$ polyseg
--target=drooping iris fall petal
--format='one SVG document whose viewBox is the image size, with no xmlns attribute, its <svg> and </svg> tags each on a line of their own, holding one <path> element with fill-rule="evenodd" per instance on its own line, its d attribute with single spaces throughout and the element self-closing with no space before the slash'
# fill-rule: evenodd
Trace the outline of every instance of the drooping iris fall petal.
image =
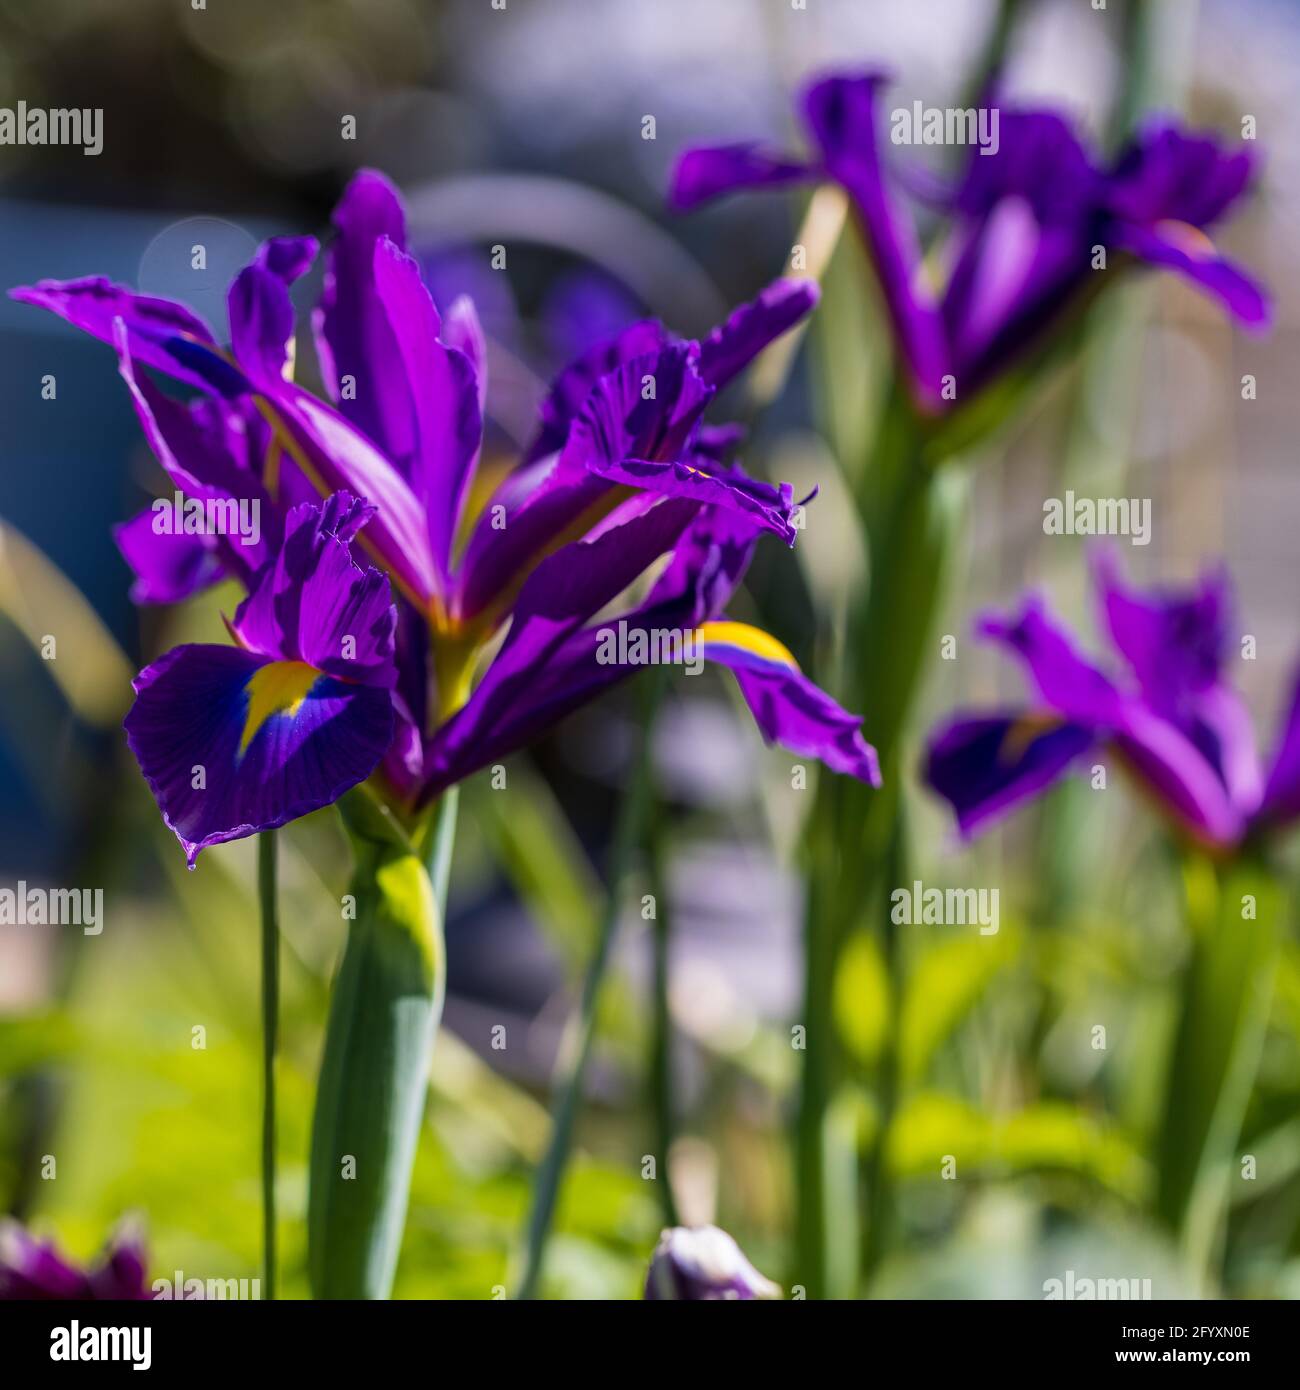
<svg viewBox="0 0 1300 1390">
<path fill-rule="evenodd" d="M 142 672 L 135 682 L 136 700 L 124 723 L 129 744 L 168 824 L 183 846 L 192 867 L 203 847 L 273 828 L 330 803 L 368 776 L 386 752 L 392 734 L 393 632 L 396 619 L 385 580 L 376 571 L 361 571 L 348 556 L 348 541 L 365 519 L 365 509 L 351 499 L 335 497 L 322 507 L 299 507 L 291 516 L 282 551 L 262 571 L 231 627 L 245 646 L 188 645 L 174 649 Z"/>
</svg>

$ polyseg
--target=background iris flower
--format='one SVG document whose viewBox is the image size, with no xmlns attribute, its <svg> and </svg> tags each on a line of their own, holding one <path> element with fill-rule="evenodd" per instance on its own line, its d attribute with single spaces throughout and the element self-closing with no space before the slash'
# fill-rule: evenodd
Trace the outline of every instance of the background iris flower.
<svg viewBox="0 0 1300 1390">
<path fill-rule="evenodd" d="M 1198 841 L 1218 851 L 1232 851 L 1257 829 L 1294 819 L 1300 812 L 1300 685 L 1293 694 L 1268 772 L 1262 770 L 1244 703 L 1223 671 L 1232 646 L 1230 591 L 1225 573 L 1211 574 L 1189 589 L 1141 592 L 1122 583 L 1110 553 L 1102 551 L 1094 563 L 1100 619 L 1124 668 L 1114 676 L 1083 656 L 1040 599 L 1032 596 L 1014 618 L 985 617 L 979 630 L 1022 659 L 1035 700 L 1028 708 L 955 718 L 933 734 L 927 753 L 926 780 L 951 804 L 963 835 L 970 835 L 1049 787 L 1081 759 L 1112 751 L 1171 820 Z"/>
<path fill-rule="evenodd" d="M 1268 319 L 1266 296 L 1250 275 L 1219 253 L 1205 232 L 1235 203 L 1250 182 L 1255 161 L 1246 149 L 1229 153 L 1211 137 L 1188 134 L 1172 123 L 1156 123 L 1139 132 L 1113 162 L 1100 162 L 1085 149 L 1062 116 L 1050 110 L 1001 108 L 997 151 L 968 148 L 964 171 L 948 186 L 933 185 L 918 169 L 896 174 L 885 166 L 880 102 L 889 78 L 879 71 L 822 76 L 805 88 L 800 107 L 817 152 L 808 160 L 785 156 L 751 142 L 690 148 L 676 166 L 669 198 L 682 210 L 739 189 L 828 180 L 841 184 L 852 200 L 875 269 L 915 401 L 926 414 L 946 411 L 997 377 L 1122 265 L 1134 260 L 1176 271 L 1219 299 L 1240 322 L 1261 327 Z M 923 254 L 903 180 L 948 219 L 930 254 Z"/>
<path fill-rule="evenodd" d="M 741 432 L 702 421 L 714 394 L 816 303 L 813 284 L 779 281 L 702 341 L 678 341 L 656 322 L 636 323 L 571 363 L 551 386 L 534 443 L 475 516 L 465 506 L 483 435 L 484 339 L 468 298 L 440 316 L 405 243 L 403 206 L 384 177 L 364 171 L 351 182 L 333 218 L 338 231 L 314 325 L 329 404 L 293 381 L 294 313 L 288 290 L 317 252 L 312 238 L 272 239 L 229 289 L 230 351 L 188 309 L 91 278 L 13 291 L 114 345 L 147 439 L 172 480 L 188 497 L 258 501 L 267 525 L 252 555 L 233 537 L 156 535 L 146 512 L 119 535 L 143 601 L 177 599 L 226 574 L 251 588 L 230 628 L 241 648 L 180 647 L 142 673 L 127 728 L 131 745 L 168 821 L 192 860 L 205 845 L 269 829 L 334 800 L 380 764 L 389 798 L 414 813 L 467 774 L 524 746 L 551 724 L 635 669 L 629 660 L 598 660 L 597 614 L 634 635 L 668 631 L 697 642 L 700 655 L 731 668 L 765 736 L 872 784 L 880 774 L 857 720 L 804 677 L 781 643 L 723 614 L 763 530 L 794 543 L 793 491 L 751 479 L 732 459 Z M 168 398 L 139 373 L 150 366 L 204 393 L 189 406 Z M 659 562 L 666 564 L 644 598 L 610 618 L 611 606 Z"/>
<path fill-rule="evenodd" d="M 115 1232 L 96 1264 L 83 1269 L 66 1260 L 52 1241 L 39 1241 L 15 1221 L 0 1225 L 0 1300 L 51 1301 L 109 1300 L 115 1301 L 151 1299 L 152 1293 L 147 1281 L 146 1258 L 143 1239 L 138 1227 L 126 1222 Z"/>
</svg>

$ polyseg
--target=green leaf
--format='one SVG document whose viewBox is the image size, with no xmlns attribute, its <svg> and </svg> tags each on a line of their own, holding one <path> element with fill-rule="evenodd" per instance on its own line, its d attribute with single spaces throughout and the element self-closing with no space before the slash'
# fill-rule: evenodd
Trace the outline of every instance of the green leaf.
<svg viewBox="0 0 1300 1390">
<path fill-rule="evenodd" d="M 834 1014 L 841 1039 L 849 1053 L 865 1068 L 873 1067 L 879 1057 L 890 1021 L 891 1005 L 888 975 L 878 941 L 866 931 L 855 931 L 844 946 L 837 966 L 833 1000 Z"/>
<path fill-rule="evenodd" d="M 1006 931 L 993 935 L 939 942 L 925 951 L 913 965 L 904 999 L 900 1029 L 900 1054 L 904 1083 L 920 1081 L 934 1053 L 975 1006 L 996 974 L 1015 955 L 1015 941 Z"/>
<path fill-rule="evenodd" d="M 1159 1179 L 1155 1201 L 1158 1214 L 1178 1234 L 1197 1268 L 1206 1267 L 1219 1233 L 1226 1199 L 1229 1169 L 1258 1066 L 1276 969 L 1282 903 L 1276 882 L 1262 866 L 1245 858 L 1217 868 L 1199 857 L 1188 860 L 1184 874 L 1192 946 L 1184 974 L 1181 1007 L 1170 1057 L 1163 1118 L 1154 1153 Z"/>
<path fill-rule="evenodd" d="M 922 1091 L 903 1106 L 891 1131 L 889 1153 L 891 1170 L 905 1177 L 942 1179 L 945 1162 L 952 1160 L 957 1180 L 971 1176 L 997 1177 L 1026 1172 L 1066 1172 L 1089 1178 L 1126 1197 L 1139 1197 L 1147 1177 L 1136 1149 L 1113 1127 L 1088 1112 L 1063 1102 L 1042 1102 L 1005 1116 L 989 1116 L 958 1096 Z"/>
</svg>

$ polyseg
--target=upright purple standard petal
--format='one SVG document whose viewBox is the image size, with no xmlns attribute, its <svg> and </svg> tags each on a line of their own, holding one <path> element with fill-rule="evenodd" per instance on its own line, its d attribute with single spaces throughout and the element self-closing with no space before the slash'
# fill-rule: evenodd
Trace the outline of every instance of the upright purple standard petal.
<svg viewBox="0 0 1300 1390">
<path fill-rule="evenodd" d="M 814 82 L 803 95 L 803 112 L 820 146 L 826 173 L 846 189 L 856 207 L 902 354 L 923 406 L 936 409 L 942 398 L 942 379 L 950 369 L 938 304 L 923 280 L 920 249 L 914 228 L 889 189 L 877 141 L 877 94 L 887 79 L 882 73 L 832 75 Z"/>
<path fill-rule="evenodd" d="M 384 307 L 375 290 L 374 273 L 376 246 L 385 237 L 400 250 L 406 249 L 405 215 L 394 185 L 374 170 L 362 170 L 351 180 L 332 217 L 337 234 L 330 252 L 324 293 L 314 321 L 323 374 L 330 395 L 346 418 L 400 466 L 413 454 L 415 443 L 414 411 L 400 354 Z"/>
<path fill-rule="evenodd" d="M 942 299 L 942 314 L 960 395 L 984 385 L 1029 349 L 1047 327 L 1062 318 L 1092 279 L 1093 246 L 1100 238 L 1098 218 L 1104 183 L 1066 122 L 1054 112 L 1003 110 L 997 151 L 972 151 L 954 200 L 956 255 Z"/>
<path fill-rule="evenodd" d="M 482 436 L 482 418 L 475 370 L 467 354 L 440 341 L 441 321 L 414 259 L 404 254 L 386 237 L 376 245 L 374 275 L 377 295 L 387 313 L 414 406 L 415 445 L 408 471 L 409 482 L 425 509 L 432 555 L 442 593 L 448 592 L 452 550 L 465 497 L 477 459 Z"/>
<path fill-rule="evenodd" d="M 1261 799 L 1263 784 L 1250 717 L 1241 696 L 1221 676 L 1230 641 L 1231 597 L 1227 573 L 1221 570 L 1205 577 L 1194 588 L 1141 593 L 1123 584 L 1112 550 L 1098 549 L 1094 554 L 1093 568 L 1104 620 L 1115 644 L 1132 669 L 1146 703 L 1185 734 L 1215 768 L 1232 801 L 1242 813 L 1249 814 Z"/>
<path fill-rule="evenodd" d="M 815 281 L 780 279 L 764 289 L 757 298 L 734 311 L 725 322 L 701 340 L 697 365 L 701 378 L 716 389 L 724 386 L 742 371 L 760 352 L 806 316 L 818 303 L 820 290 Z"/>
<path fill-rule="evenodd" d="M 1143 130 L 1120 158 L 1108 182 L 1106 199 L 1110 217 L 1105 241 L 1153 265 L 1178 272 L 1219 299 L 1237 319 L 1249 328 L 1264 328 L 1272 317 L 1268 298 L 1259 283 L 1218 251 L 1207 232 L 1244 193 L 1255 175 L 1255 160 L 1246 148 L 1227 153 L 1214 137 L 1190 134 L 1164 122 Z"/>
</svg>

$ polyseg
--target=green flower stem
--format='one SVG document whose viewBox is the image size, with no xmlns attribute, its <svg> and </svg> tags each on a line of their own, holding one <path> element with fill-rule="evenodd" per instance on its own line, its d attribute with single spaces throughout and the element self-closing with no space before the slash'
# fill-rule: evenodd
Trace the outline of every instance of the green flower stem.
<svg viewBox="0 0 1300 1390">
<path fill-rule="evenodd" d="M 584 980 L 578 1010 L 561 1046 L 561 1074 L 548 1149 L 536 1174 L 526 1238 L 524 1269 L 516 1297 L 525 1300 L 537 1297 L 547 1243 L 564 1174 L 571 1152 L 574 1128 L 594 1040 L 599 996 L 604 982 L 616 930 L 623 883 L 628 874 L 636 847 L 642 842 L 651 796 L 651 746 L 654 714 L 658 706 L 666 672 L 659 667 L 646 677 L 647 693 L 640 754 L 622 802 L 612 841 L 607 895 L 598 928 L 596 946 Z"/>
<path fill-rule="evenodd" d="M 656 906 L 653 922 L 653 1002 L 650 1032 L 649 1080 L 651 1111 L 654 1118 L 654 1152 L 658 1155 L 657 1186 L 664 1226 L 676 1226 L 678 1221 L 669 1163 L 675 1128 L 672 1091 L 672 1023 L 669 999 L 671 919 L 666 889 L 666 846 L 661 802 L 652 784 L 646 839 L 650 889 Z"/>
<path fill-rule="evenodd" d="M 459 797 L 459 786 L 452 786 L 444 792 L 438 803 L 429 826 L 425 847 L 425 859 L 440 917 L 445 918 L 458 815 Z"/>
<path fill-rule="evenodd" d="M 314 1297 L 382 1299 L 390 1295 L 403 1233 L 411 1177 L 425 1105 L 430 1054 L 442 1008 L 445 972 L 441 916 L 425 854 L 445 894 L 456 801 L 443 797 L 424 853 L 414 846 L 392 813 L 363 788 L 356 788 L 337 803 L 356 859 L 344 911 L 351 916 L 347 943 L 334 987 L 313 1123 L 308 1213 L 309 1273 Z"/>
<path fill-rule="evenodd" d="M 258 892 L 261 930 L 262 962 L 263 1103 L 262 1126 L 263 1286 L 266 1300 L 274 1300 L 276 1295 L 276 1107 L 275 1066 L 278 1038 L 279 986 L 279 933 L 277 913 L 277 848 L 275 831 L 265 831 L 258 836 Z"/>
<path fill-rule="evenodd" d="M 1276 877 L 1256 859 L 1248 856 L 1217 866 L 1191 856 L 1183 866 L 1190 942 L 1165 1089 L 1163 1119 L 1155 1144 L 1156 1213 L 1176 1236 L 1191 1268 L 1201 1277 L 1208 1294 L 1222 1234 L 1236 1149 L 1260 1057 L 1280 946 L 1283 903 Z"/>
<path fill-rule="evenodd" d="M 813 1297 L 853 1297 L 849 1280 L 858 1263 L 849 1245 L 858 1238 L 829 1209 L 827 1173 L 843 1165 L 828 1148 L 828 1122 L 844 1072 L 834 1034 L 833 989 L 840 950 L 849 929 L 866 914 L 889 925 L 880 908 L 902 805 L 902 734 L 933 648 L 934 624 L 945 581 L 952 538 L 963 507 L 964 481 L 954 470 L 931 465 L 925 433 L 899 389 L 886 412 L 858 501 L 870 552 L 870 588 L 851 616 L 842 685 L 846 705 L 864 711 L 864 734 L 879 753 L 884 784 L 878 791 L 846 778 L 820 777 L 810 834 L 809 897 L 805 926 L 804 1052 L 796 1151 L 796 1266 L 790 1277 Z M 897 1098 L 897 1077 L 891 1074 L 895 1048 L 884 1047 L 877 1084 L 876 1152 L 868 1157 L 867 1172 L 881 1181 L 889 1118 Z M 893 941 L 882 940 L 896 1018 L 902 990 L 902 958 Z M 868 1193 L 868 1210 L 888 1225 L 883 1201 Z M 878 1257 L 883 1244 L 872 1234 L 867 1247 Z"/>
</svg>

